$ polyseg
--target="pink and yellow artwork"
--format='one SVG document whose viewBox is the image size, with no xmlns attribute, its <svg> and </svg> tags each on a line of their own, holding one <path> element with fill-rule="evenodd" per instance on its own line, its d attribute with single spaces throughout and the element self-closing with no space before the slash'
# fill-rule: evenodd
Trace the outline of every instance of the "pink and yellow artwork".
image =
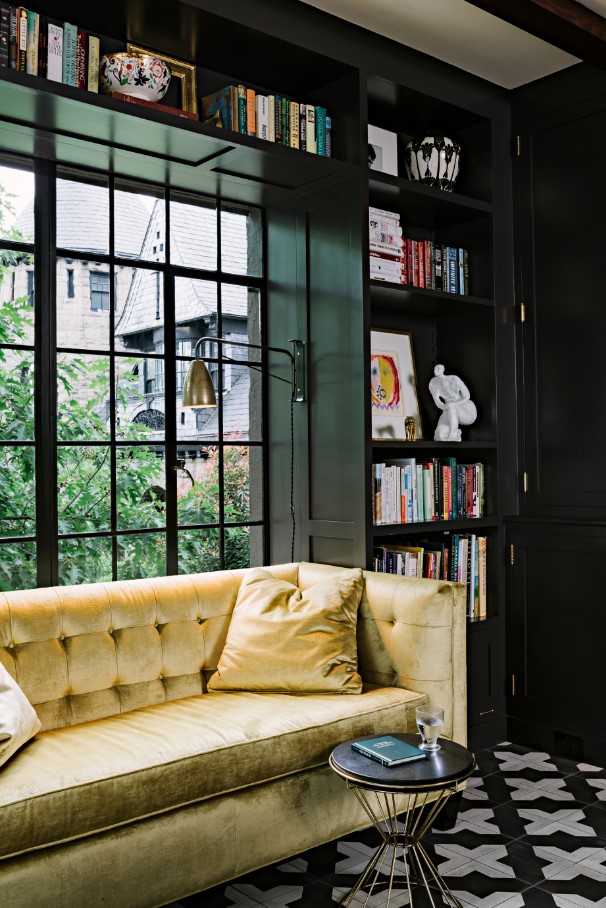
<svg viewBox="0 0 606 908">
<path fill-rule="evenodd" d="M 371 386 L 372 406 L 383 413 L 398 416 L 403 416 L 402 398 L 397 359 L 396 354 L 376 353 L 371 356 Z"/>
</svg>

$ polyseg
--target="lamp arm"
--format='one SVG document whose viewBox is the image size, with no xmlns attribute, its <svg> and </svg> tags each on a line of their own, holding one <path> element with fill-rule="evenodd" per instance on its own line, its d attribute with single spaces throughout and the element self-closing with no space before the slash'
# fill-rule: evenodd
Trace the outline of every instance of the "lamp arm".
<svg viewBox="0 0 606 908">
<path fill-rule="evenodd" d="M 224 345 L 238 346 L 253 349 L 264 350 L 284 354 L 289 358 L 291 366 L 291 378 L 292 398 L 293 402 L 303 402 L 305 398 L 304 342 L 296 339 L 291 340 L 295 350 L 294 354 L 286 348 L 251 343 L 212 336 L 203 336 L 196 341 L 194 353 L 196 359 L 200 359 L 200 349 L 203 343 L 208 342 Z M 280 378 L 272 374 L 272 378 Z"/>
</svg>

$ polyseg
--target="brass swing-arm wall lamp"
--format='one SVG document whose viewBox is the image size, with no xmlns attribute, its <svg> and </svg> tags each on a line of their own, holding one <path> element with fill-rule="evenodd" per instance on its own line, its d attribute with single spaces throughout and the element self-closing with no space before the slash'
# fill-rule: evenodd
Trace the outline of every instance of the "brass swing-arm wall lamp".
<svg viewBox="0 0 606 908">
<path fill-rule="evenodd" d="M 206 364 L 200 353 L 202 345 L 206 342 L 263 350 L 286 355 L 291 363 L 291 402 L 305 402 L 305 342 L 295 339 L 291 340 L 293 347 L 292 352 L 288 349 L 211 336 L 203 336 L 196 342 L 194 352 L 195 358 L 190 364 L 183 384 L 181 408 L 204 408 L 217 406 L 215 390 Z M 232 364 L 243 365 L 258 371 L 265 371 L 262 367 L 223 356 L 223 361 Z M 289 382 L 286 378 L 268 373 L 274 379 Z"/>
</svg>

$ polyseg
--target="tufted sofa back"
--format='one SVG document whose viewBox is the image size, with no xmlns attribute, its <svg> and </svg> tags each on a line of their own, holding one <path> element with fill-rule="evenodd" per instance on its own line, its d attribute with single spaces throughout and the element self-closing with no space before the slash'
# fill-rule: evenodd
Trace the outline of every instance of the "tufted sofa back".
<svg viewBox="0 0 606 908">
<path fill-rule="evenodd" d="M 39 716 L 43 730 L 71 725 L 205 692 L 205 674 L 216 669 L 244 570 L 201 573 L 193 575 L 48 588 L 0 593 L 0 661 L 24 691 Z M 272 568 L 276 576 L 297 583 L 297 565 Z"/>
<path fill-rule="evenodd" d="M 245 569 L 151 579 L 37 589 L 0 594 L 0 660 L 34 705 L 44 730 L 71 725 L 205 692 L 205 680 L 216 668 Z M 358 623 L 358 666 L 364 682 L 384 686 L 398 686 L 424 693 L 446 710 L 446 733 L 464 744 L 466 733 L 465 599 L 462 585 L 364 572 L 365 582 Z M 269 567 L 272 574 L 306 589 L 343 568 L 306 562 Z"/>
</svg>

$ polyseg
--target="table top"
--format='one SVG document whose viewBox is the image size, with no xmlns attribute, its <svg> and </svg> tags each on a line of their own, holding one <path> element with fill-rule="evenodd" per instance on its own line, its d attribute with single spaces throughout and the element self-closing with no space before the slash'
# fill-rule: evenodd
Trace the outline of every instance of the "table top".
<svg viewBox="0 0 606 908">
<path fill-rule="evenodd" d="M 439 740 L 441 747 L 439 751 L 427 754 L 427 758 L 412 761 L 392 767 L 385 766 L 353 750 L 351 746 L 352 741 L 362 741 L 378 737 L 377 734 L 356 737 L 339 745 L 331 753 L 329 764 L 333 770 L 354 785 L 363 788 L 401 792 L 438 791 L 464 780 L 472 773 L 476 766 L 474 756 L 467 748 L 443 738 Z M 386 732 L 394 737 L 416 746 L 420 744 L 420 736 L 416 734 L 401 734 Z"/>
</svg>

